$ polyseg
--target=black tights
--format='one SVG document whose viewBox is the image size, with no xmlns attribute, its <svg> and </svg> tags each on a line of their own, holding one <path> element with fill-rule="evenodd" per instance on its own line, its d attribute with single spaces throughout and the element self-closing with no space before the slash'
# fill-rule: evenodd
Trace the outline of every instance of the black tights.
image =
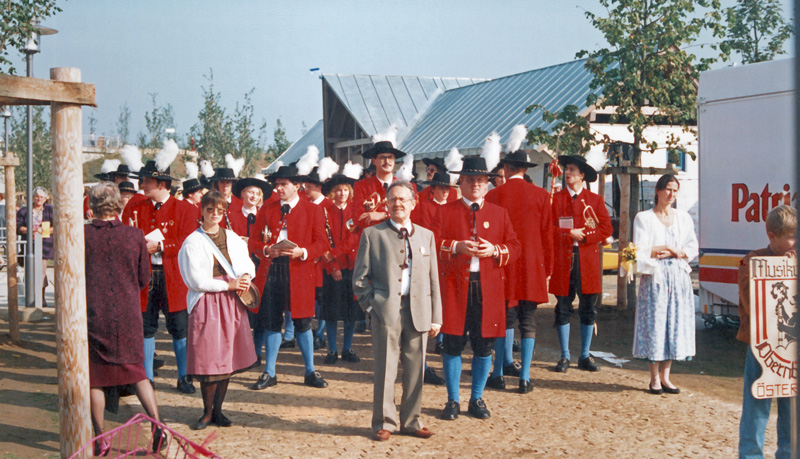
<svg viewBox="0 0 800 459">
<path fill-rule="evenodd" d="M 201 419 L 202 422 L 209 422 L 214 417 L 219 417 L 221 414 L 221 409 L 227 390 L 230 379 L 226 379 L 224 380 L 209 382 L 202 382 L 200 383 L 204 409 L 204 413 Z"/>
</svg>

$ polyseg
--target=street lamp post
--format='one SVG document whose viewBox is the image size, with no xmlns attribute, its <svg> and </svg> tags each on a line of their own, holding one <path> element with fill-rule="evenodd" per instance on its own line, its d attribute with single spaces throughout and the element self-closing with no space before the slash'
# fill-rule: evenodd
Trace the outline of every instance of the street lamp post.
<svg viewBox="0 0 800 459">
<path fill-rule="evenodd" d="M 33 224 L 32 200 L 33 192 L 33 144 L 32 121 L 32 105 L 27 105 L 27 142 L 26 205 L 28 209 L 26 223 L 27 230 L 26 235 L 25 274 L 25 303 L 27 307 L 35 307 L 35 293 L 33 280 L 35 275 L 34 267 Z M 33 29 L 22 51 L 26 54 L 27 77 L 33 77 L 33 55 L 40 52 L 40 36 L 57 34 L 57 30 L 41 26 L 38 19 L 32 21 Z"/>
</svg>

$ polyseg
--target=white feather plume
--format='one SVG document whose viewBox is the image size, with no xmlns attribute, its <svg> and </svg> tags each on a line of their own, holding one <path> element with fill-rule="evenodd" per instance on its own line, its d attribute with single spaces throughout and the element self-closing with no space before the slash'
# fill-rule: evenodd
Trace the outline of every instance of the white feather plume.
<svg viewBox="0 0 800 459">
<path fill-rule="evenodd" d="M 104 161 L 101 167 L 101 173 L 106 174 L 110 172 L 116 171 L 121 163 L 120 160 L 113 159 L 109 159 Z"/>
<path fill-rule="evenodd" d="M 240 158 L 235 158 L 230 154 L 226 154 L 225 159 L 227 167 L 233 170 L 234 176 L 238 177 L 239 173 L 243 167 L 245 161 L 244 157 Z"/>
<path fill-rule="evenodd" d="M 597 171 L 601 171 L 608 161 L 608 159 L 605 153 L 599 150 L 590 150 L 585 156 L 587 163 Z"/>
<path fill-rule="evenodd" d="M 254 176 L 254 178 L 259 180 L 266 181 L 267 181 L 266 177 L 264 174 L 260 173 L 256 173 Z"/>
<path fill-rule="evenodd" d="M 414 162 L 413 158 L 413 154 L 407 154 L 403 159 L 403 163 L 399 169 L 396 174 L 397 178 L 401 180 L 410 181 L 413 179 L 413 164 Z"/>
<path fill-rule="evenodd" d="M 340 166 L 330 157 L 324 157 L 319 161 L 317 173 L 321 182 L 325 182 L 337 172 L 338 172 Z"/>
<path fill-rule="evenodd" d="M 144 165 L 141 159 L 142 155 L 141 151 L 136 146 L 130 145 L 124 145 L 120 150 L 120 154 L 124 163 L 128 166 L 130 170 L 134 172 L 138 172 Z"/>
<path fill-rule="evenodd" d="M 382 141 L 387 141 L 391 142 L 393 146 L 397 146 L 398 127 L 394 123 L 385 130 L 381 132 L 374 134 L 372 137 L 373 144 Z"/>
<path fill-rule="evenodd" d="M 350 161 L 348 161 L 343 168 L 343 174 L 349 178 L 355 180 L 359 179 L 363 171 L 363 166 L 360 164 L 355 164 Z"/>
<path fill-rule="evenodd" d="M 204 160 L 200 161 L 200 169 L 203 175 L 207 178 L 214 176 L 215 172 L 215 171 L 211 164 L 208 160 Z"/>
<path fill-rule="evenodd" d="M 502 147 L 499 134 L 494 130 L 486 139 L 482 147 L 480 156 L 485 159 L 487 168 L 490 172 L 500 162 L 500 154 Z"/>
<path fill-rule="evenodd" d="M 163 172 L 170 166 L 177 156 L 179 152 L 179 148 L 176 142 L 171 139 L 164 139 L 163 147 L 157 154 L 155 159 L 157 171 Z"/>
<path fill-rule="evenodd" d="M 186 162 L 185 167 L 187 175 L 187 179 L 197 179 L 198 177 L 199 169 L 198 165 L 194 162 Z"/>
<path fill-rule="evenodd" d="M 445 159 L 445 165 L 448 171 L 460 171 L 463 166 L 463 157 L 460 153 L 457 148 L 453 147 L 448 154 Z M 451 183 L 458 179 L 458 174 L 449 173 Z"/>
<path fill-rule="evenodd" d="M 527 129 L 525 125 L 521 124 L 518 124 L 513 127 L 510 135 L 506 144 L 508 153 L 512 153 L 520 149 L 522 143 L 525 139 L 527 134 Z"/>
<path fill-rule="evenodd" d="M 318 165 L 319 161 L 319 151 L 317 147 L 313 145 L 309 145 L 307 149 L 306 153 L 301 157 L 296 166 L 298 170 L 298 175 L 303 176 L 307 175 Z"/>
</svg>

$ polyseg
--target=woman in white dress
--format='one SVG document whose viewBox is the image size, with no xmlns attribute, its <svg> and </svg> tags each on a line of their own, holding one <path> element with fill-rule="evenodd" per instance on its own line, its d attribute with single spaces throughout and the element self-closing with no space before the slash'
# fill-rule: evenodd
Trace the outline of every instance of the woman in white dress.
<svg viewBox="0 0 800 459">
<path fill-rule="evenodd" d="M 633 357 L 649 361 L 650 378 L 649 391 L 654 394 L 668 393 L 677 394 L 680 390 L 670 382 L 670 368 L 673 360 L 689 360 L 695 353 L 694 294 L 690 275 L 691 269 L 688 263 L 698 255 L 698 244 L 691 216 L 686 212 L 673 207 L 680 184 L 673 175 L 663 175 L 656 184 L 654 209 L 637 213 L 634 223 L 633 243 L 638 247 L 637 258 L 637 273 L 641 275 L 637 298 L 635 332 L 633 347 Z"/>
</svg>

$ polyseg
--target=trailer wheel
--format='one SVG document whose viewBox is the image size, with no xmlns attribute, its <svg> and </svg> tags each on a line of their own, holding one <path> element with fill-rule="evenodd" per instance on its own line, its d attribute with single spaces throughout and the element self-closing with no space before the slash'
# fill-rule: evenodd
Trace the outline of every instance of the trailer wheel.
<svg viewBox="0 0 800 459">
<path fill-rule="evenodd" d="M 704 325 L 706 329 L 710 330 L 714 328 L 716 324 L 716 318 L 712 315 L 704 315 Z"/>
</svg>

